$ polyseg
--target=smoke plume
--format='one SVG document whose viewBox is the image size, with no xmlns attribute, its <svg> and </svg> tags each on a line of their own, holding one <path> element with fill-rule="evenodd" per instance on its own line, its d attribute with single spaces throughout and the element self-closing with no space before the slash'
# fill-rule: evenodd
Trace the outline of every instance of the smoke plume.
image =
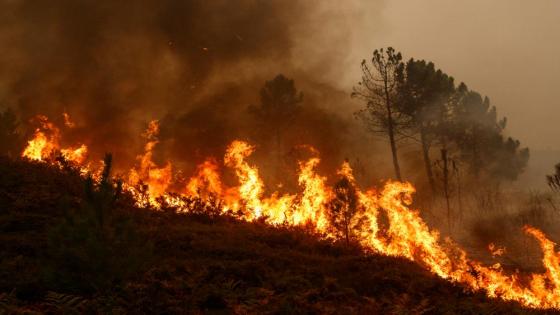
<svg viewBox="0 0 560 315">
<path fill-rule="evenodd" d="M 348 64 L 358 65 L 360 60 L 353 60 L 350 48 L 356 39 L 351 30 L 353 21 L 364 18 L 366 10 L 372 11 L 376 4 L 366 5 L 354 0 L 342 5 L 334 1 L 260 1 L 250 0 L 228 1 L 145 1 L 131 2 L 83 0 L 39 1 L 2 1 L 0 17 L 0 98 L 3 104 L 15 108 L 24 122 L 38 114 L 43 114 L 62 125 L 62 112 L 68 113 L 76 125 L 62 141 L 79 141 L 88 144 L 91 156 L 100 157 L 105 151 L 115 154 L 117 167 L 129 166 L 142 148 L 141 133 L 151 119 L 159 119 L 161 123 L 160 144 L 156 156 L 162 161 L 172 159 L 188 170 L 208 155 L 221 156 L 227 143 L 237 137 L 260 141 L 254 120 L 247 111 L 248 105 L 257 103 L 260 87 L 279 73 L 295 80 L 296 86 L 304 94 L 303 111 L 286 132 L 289 145 L 312 144 L 322 151 L 327 166 L 364 153 L 363 144 L 357 145 L 352 135 L 363 130 L 349 124 L 355 106 L 348 95 L 348 82 L 340 79 L 347 76 Z"/>
</svg>

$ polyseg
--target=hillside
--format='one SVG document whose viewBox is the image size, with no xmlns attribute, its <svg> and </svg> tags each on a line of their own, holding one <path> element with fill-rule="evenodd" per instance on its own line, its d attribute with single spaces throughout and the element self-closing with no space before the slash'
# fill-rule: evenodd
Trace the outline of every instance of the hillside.
<svg viewBox="0 0 560 315">
<path fill-rule="evenodd" d="M 94 257 L 112 263 L 101 267 L 91 260 L 92 268 L 69 264 L 75 269 L 59 269 L 54 280 L 52 270 L 59 249 L 70 243 L 53 244 L 53 232 L 69 213 L 68 209 L 78 209 L 87 197 L 85 181 L 73 170 L 63 170 L 41 163 L 32 163 L 1 158 L 0 166 L 0 313 L 97 313 L 174 314 L 178 313 L 253 314 L 410 314 L 506 314 L 547 313 L 522 308 L 515 304 L 489 299 L 480 293 L 471 293 L 436 277 L 409 261 L 363 252 L 359 247 L 322 241 L 301 228 L 273 227 L 264 224 L 241 222 L 229 217 L 200 214 L 185 214 L 134 208 L 124 195 L 114 209 L 118 216 L 131 218 L 132 229 L 138 233 L 110 251 L 98 248 L 94 254 L 85 252 L 89 245 L 70 251 L 80 257 Z M 98 286 L 84 286 L 83 279 L 92 279 Z M 111 266 L 125 267 L 126 276 L 117 269 L 111 270 Z M 119 227 L 110 232 L 118 235 Z"/>
</svg>

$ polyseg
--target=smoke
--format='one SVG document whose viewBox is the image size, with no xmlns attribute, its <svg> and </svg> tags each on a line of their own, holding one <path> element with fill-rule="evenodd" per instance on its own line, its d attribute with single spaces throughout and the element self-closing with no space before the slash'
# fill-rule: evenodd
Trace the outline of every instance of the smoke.
<svg viewBox="0 0 560 315">
<path fill-rule="evenodd" d="M 172 159 L 189 168 L 208 155 L 220 156 L 227 143 L 237 137 L 257 139 L 253 118 L 247 114 L 247 107 L 258 102 L 259 87 L 279 73 L 295 80 L 297 88 L 304 93 L 304 111 L 288 134 L 294 146 L 305 140 L 325 151 L 324 157 L 334 165 L 346 157 L 363 153 L 363 144 L 357 145 L 350 134 L 360 132 L 348 127 L 355 105 L 348 95 L 348 67 L 351 63 L 357 69 L 360 59 L 354 59 L 352 47 L 356 47 L 357 37 L 353 30 L 357 21 L 370 21 L 379 8 L 379 3 L 365 4 L 359 1 L 349 1 L 341 4 L 336 1 L 261 1 L 249 0 L 227 1 L 138 1 L 133 4 L 119 1 L 63 0 L 54 2 L 48 1 L 5 0 L 1 4 L 0 25 L 0 100 L 6 105 L 16 108 L 24 122 L 37 114 L 44 114 L 61 123 L 63 111 L 69 113 L 76 125 L 62 141 L 81 141 L 89 146 L 92 156 L 99 157 L 105 152 L 114 152 L 118 167 L 129 166 L 142 148 L 140 133 L 150 119 L 160 119 L 162 124 L 161 144 L 158 150 L 160 159 Z"/>
</svg>

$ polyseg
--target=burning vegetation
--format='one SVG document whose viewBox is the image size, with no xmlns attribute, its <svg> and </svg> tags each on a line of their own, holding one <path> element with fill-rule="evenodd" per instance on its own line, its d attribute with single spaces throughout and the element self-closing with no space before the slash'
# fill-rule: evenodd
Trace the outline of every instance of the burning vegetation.
<svg viewBox="0 0 560 315">
<path fill-rule="evenodd" d="M 418 211 L 410 207 L 415 188 L 408 182 L 389 181 L 379 190 L 374 188 L 363 190 L 357 184 L 349 163 L 343 162 L 337 173 L 339 180 L 333 187 L 329 186 L 325 177 L 317 173 L 317 167 L 320 162 L 319 152 L 310 147 L 304 147 L 313 157 L 298 162 L 299 168 L 297 178 L 300 192 L 292 194 L 275 191 L 267 193 L 258 168 L 247 160 L 257 148 L 245 141 L 235 140 L 228 145 L 222 162 L 209 158 L 196 168 L 196 173 L 178 191 L 170 188 L 177 187 L 171 161 L 160 167 L 153 160 L 152 154 L 158 142 L 159 124 L 155 120 L 150 122 L 143 136 L 145 140 L 144 153 L 138 156 L 136 166 L 121 180 L 123 189 L 131 195 L 139 207 L 160 211 L 166 209 L 172 209 L 178 213 L 189 213 L 200 211 L 200 204 L 213 205 L 224 215 L 230 215 L 245 221 L 258 221 L 277 226 L 302 226 L 326 239 L 343 239 L 358 242 L 365 250 L 397 257 L 403 257 L 419 264 L 443 279 L 462 284 L 474 291 L 484 291 L 488 296 L 518 302 L 527 307 L 540 308 L 560 308 L 560 253 L 556 252 L 554 243 L 541 231 L 531 226 L 524 226 L 525 233 L 538 241 L 544 255 L 542 262 L 545 272 L 529 274 L 507 272 L 498 264 L 487 266 L 473 259 L 450 239 L 441 239 L 439 231 L 429 228 Z M 88 149 L 83 145 L 76 150 L 60 148 L 60 131 L 44 116 L 36 116 L 39 126 L 22 154 L 23 158 L 48 163 L 59 163 L 63 160 L 79 168 L 81 173 L 101 181 L 101 170 L 93 169 L 85 163 L 85 153 Z M 221 176 L 223 167 L 232 168 L 239 184 L 231 187 L 224 185 Z M 501 255 L 505 250 L 490 244 L 489 248 L 493 255 Z"/>
</svg>

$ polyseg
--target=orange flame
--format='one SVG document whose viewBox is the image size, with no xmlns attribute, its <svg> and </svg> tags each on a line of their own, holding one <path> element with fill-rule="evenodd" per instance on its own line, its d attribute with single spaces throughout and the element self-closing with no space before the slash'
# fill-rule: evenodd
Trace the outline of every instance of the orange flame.
<svg viewBox="0 0 560 315">
<path fill-rule="evenodd" d="M 197 167 L 197 175 L 192 177 L 189 181 L 186 187 L 185 191 L 187 195 L 205 198 L 209 197 L 210 195 L 217 196 L 222 195 L 222 184 L 218 170 L 219 167 L 217 163 L 214 159 L 208 159 Z"/>
<path fill-rule="evenodd" d="M 79 165 L 83 163 L 87 156 L 87 146 L 83 145 L 76 148 L 60 148 L 60 139 L 61 137 L 59 128 L 49 121 L 47 117 L 42 115 L 38 115 L 32 119 L 32 122 L 37 123 L 39 126 L 35 131 L 33 139 L 29 140 L 26 147 L 22 153 L 22 157 L 38 161 L 44 161 L 52 157 L 59 152 L 62 157 L 69 161 Z M 65 119 L 69 119 L 68 115 L 65 113 Z"/>
<path fill-rule="evenodd" d="M 34 134 L 34 138 L 28 141 L 28 146 L 23 150 L 22 156 L 32 160 L 42 161 L 50 157 L 59 147 L 58 141 L 59 143 L 60 134 L 59 129 L 50 122 L 49 122 L 47 117 L 42 115 L 38 115 L 31 120 L 39 125 Z"/>
<path fill-rule="evenodd" d="M 33 139 L 29 141 L 27 147 L 23 150 L 22 156 L 32 160 L 36 160 L 40 161 L 49 156 L 54 149 L 54 145 L 50 142 L 46 135 L 37 128 L 35 135 Z"/>
<path fill-rule="evenodd" d="M 139 162 L 138 167 L 130 170 L 129 177 L 129 184 L 135 186 L 141 183 L 145 184 L 148 189 L 149 198 L 151 203 L 155 203 L 156 198 L 166 193 L 167 189 L 171 183 L 172 177 L 172 166 L 170 162 L 167 162 L 165 166 L 160 168 L 152 160 L 154 147 L 159 143 L 157 136 L 159 132 L 159 124 L 157 120 L 154 120 L 149 123 L 148 127 L 143 136 L 147 141 L 144 147 L 144 154 L 136 157 Z"/>
</svg>

